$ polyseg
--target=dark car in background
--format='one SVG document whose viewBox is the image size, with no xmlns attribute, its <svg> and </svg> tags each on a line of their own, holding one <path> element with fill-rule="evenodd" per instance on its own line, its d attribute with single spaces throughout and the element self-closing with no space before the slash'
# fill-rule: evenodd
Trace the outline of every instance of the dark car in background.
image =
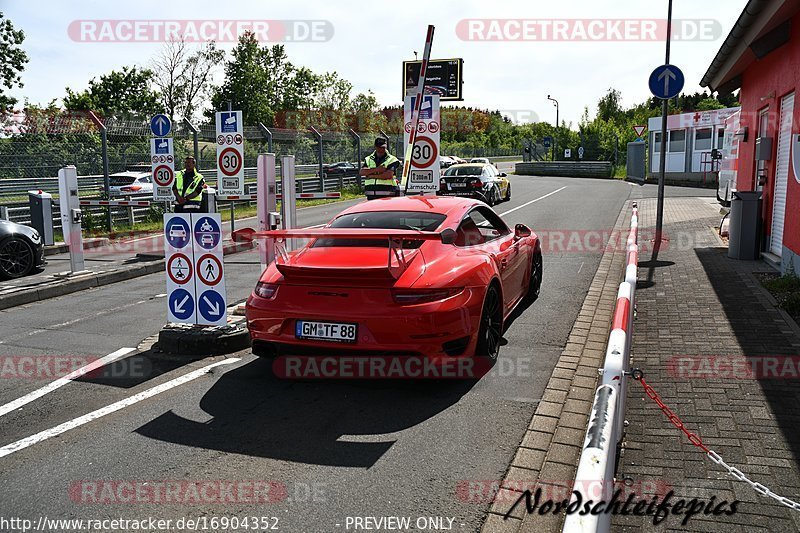
<svg viewBox="0 0 800 533">
<path fill-rule="evenodd" d="M 35 269 L 45 265 L 43 241 L 38 232 L 31 227 L 0 219 L 0 279 L 13 279 L 28 275 Z"/>
<path fill-rule="evenodd" d="M 358 172 L 358 166 L 350 162 L 343 161 L 335 163 L 323 165 L 323 171 L 325 176 L 337 177 L 340 176 L 345 177 L 356 176 Z"/>
<path fill-rule="evenodd" d="M 450 166 L 442 175 L 437 196 L 456 196 L 479 199 L 491 206 L 511 199 L 511 185 L 505 173 L 499 173 L 493 165 L 481 163 L 469 163 Z"/>
</svg>

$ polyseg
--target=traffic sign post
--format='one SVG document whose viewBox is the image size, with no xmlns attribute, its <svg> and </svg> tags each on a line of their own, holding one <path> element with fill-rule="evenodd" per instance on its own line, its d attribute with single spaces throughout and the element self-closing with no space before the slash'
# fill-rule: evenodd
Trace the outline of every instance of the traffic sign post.
<svg viewBox="0 0 800 533">
<path fill-rule="evenodd" d="M 222 236 L 220 214 L 164 214 L 164 236 L 165 242 L 168 322 L 206 325 L 223 325 L 227 324 L 226 295 L 224 277 Z"/>
<path fill-rule="evenodd" d="M 411 151 L 411 167 L 406 192 L 426 193 L 438 190 L 441 173 L 440 168 L 440 131 L 441 127 L 440 100 L 439 95 L 425 95 L 419 111 L 419 116 L 414 147 Z M 409 144 L 413 131 L 413 113 L 416 96 L 407 96 L 404 103 L 404 139 L 405 153 L 409 154 Z"/>
<path fill-rule="evenodd" d="M 217 190 L 219 195 L 244 195 L 244 172 L 243 168 L 244 156 L 244 138 L 242 112 L 238 111 L 216 112 L 217 167 Z"/>
<path fill-rule="evenodd" d="M 153 201 L 174 201 L 173 185 L 174 181 L 174 159 L 173 138 L 158 137 L 150 139 L 153 189 Z"/>
</svg>

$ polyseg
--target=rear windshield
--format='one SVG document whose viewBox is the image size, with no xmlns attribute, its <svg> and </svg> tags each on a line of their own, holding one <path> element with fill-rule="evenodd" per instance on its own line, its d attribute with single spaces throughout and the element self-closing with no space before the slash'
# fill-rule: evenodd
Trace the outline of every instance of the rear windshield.
<svg viewBox="0 0 800 533">
<path fill-rule="evenodd" d="M 138 177 L 135 176 L 124 175 L 120 176 L 110 176 L 109 181 L 110 185 L 115 186 L 121 186 L 130 185 L 134 183 Z"/>
<path fill-rule="evenodd" d="M 400 211 L 394 212 L 383 211 L 379 212 L 373 212 L 353 213 L 340 216 L 331 223 L 330 228 L 361 228 L 392 229 L 431 231 L 436 231 L 445 219 L 445 215 L 434 213 L 407 211 Z M 313 247 L 388 247 L 388 239 L 365 240 L 321 238 L 315 241 Z M 402 248 L 411 249 L 418 248 L 424 241 L 405 240 Z"/>
<path fill-rule="evenodd" d="M 446 170 L 444 176 L 479 176 L 482 174 L 483 166 L 471 165 L 473 166 L 468 166 L 452 167 Z"/>
</svg>

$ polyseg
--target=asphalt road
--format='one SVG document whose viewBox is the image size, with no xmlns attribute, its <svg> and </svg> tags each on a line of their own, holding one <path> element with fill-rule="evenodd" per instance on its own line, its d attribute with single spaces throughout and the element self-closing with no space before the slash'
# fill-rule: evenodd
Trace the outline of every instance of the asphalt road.
<svg viewBox="0 0 800 533">
<path fill-rule="evenodd" d="M 496 207 L 508 224 L 525 223 L 548 238 L 544 253 L 544 281 L 541 299 L 519 313 L 507 330 L 499 364 L 478 383 L 288 382 L 274 379 L 267 364 L 246 351 L 233 355 L 241 359 L 196 375 L 190 373 L 224 358 L 189 359 L 167 356 L 148 347 L 165 320 L 165 276 L 156 274 L 0 312 L 0 478 L 3 515 L 27 518 L 127 519 L 232 516 L 278 517 L 277 531 L 347 531 L 347 517 L 394 516 L 453 518 L 452 530 L 477 531 L 489 504 L 466 502 L 459 488 L 468 480 L 501 480 L 558 358 L 600 260 L 603 246 L 587 236 L 608 235 L 626 199 L 655 196 L 655 186 L 639 187 L 615 180 L 512 177 L 513 201 Z M 93 486 L 118 487 L 125 481 L 157 483 L 165 480 L 189 482 L 265 480 L 273 483 L 268 504 L 167 502 L 125 503 L 88 503 Z M 2 406 L 51 383 L 55 378 L 33 379 L 8 375 L 16 356 L 100 357 L 125 347 L 142 349 L 86 378 L 70 382 L 4 415 Z M 254 252 L 226 257 L 226 282 L 230 304 L 245 299 L 254 285 L 260 268 Z M 342 205 L 303 211 L 299 222 L 310 226 L 327 221 Z M 117 411 L 74 423 L 75 428 L 51 437 L 41 433 L 116 403 Z M 668 188 L 668 195 L 713 196 L 713 191 Z M 161 384 L 164 392 L 141 399 L 135 396 Z M 175 385 L 170 381 L 182 377 L 189 381 Z"/>
</svg>

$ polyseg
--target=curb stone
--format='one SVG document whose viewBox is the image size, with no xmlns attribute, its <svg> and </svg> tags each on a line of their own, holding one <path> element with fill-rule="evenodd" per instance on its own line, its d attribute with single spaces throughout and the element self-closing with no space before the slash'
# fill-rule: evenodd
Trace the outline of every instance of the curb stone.
<svg viewBox="0 0 800 533">
<path fill-rule="evenodd" d="M 599 379 L 598 369 L 602 366 L 619 285 L 623 278 L 627 252 L 615 246 L 605 250 L 563 351 L 549 380 L 544 393 L 529 424 L 528 429 L 506 473 L 481 529 L 482 533 L 561 533 L 565 514 L 527 515 L 524 501 L 519 504 L 509 518 L 504 517 L 526 488 L 533 492 L 540 487 L 569 494 L 576 472 L 597 383 Z M 625 225 L 630 219 L 630 201 L 626 201 L 619 215 L 612 234 L 626 239 Z"/>
</svg>

